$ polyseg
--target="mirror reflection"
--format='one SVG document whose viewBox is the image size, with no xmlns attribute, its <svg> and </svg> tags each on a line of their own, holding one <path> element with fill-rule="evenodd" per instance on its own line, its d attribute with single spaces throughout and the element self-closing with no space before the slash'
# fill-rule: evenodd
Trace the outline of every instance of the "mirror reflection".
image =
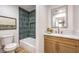
<svg viewBox="0 0 79 59">
<path fill-rule="evenodd" d="M 67 6 L 63 6 L 58 8 L 52 9 L 52 27 L 67 27 Z"/>
</svg>

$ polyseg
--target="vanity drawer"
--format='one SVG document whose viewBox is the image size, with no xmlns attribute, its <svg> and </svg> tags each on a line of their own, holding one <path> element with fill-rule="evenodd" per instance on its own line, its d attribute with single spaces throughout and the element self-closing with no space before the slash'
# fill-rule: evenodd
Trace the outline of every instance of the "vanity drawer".
<svg viewBox="0 0 79 59">
<path fill-rule="evenodd" d="M 44 35 L 44 38 L 47 38 L 51 40 L 58 40 L 62 37 L 51 36 L 49 35 Z"/>
</svg>

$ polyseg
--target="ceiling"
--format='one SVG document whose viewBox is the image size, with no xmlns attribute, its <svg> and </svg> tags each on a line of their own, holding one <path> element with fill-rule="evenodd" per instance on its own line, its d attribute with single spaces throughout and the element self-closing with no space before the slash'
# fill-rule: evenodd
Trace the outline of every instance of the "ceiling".
<svg viewBox="0 0 79 59">
<path fill-rule="evenodd" d="M 18 6 L 28 11 L 32 11 L 32 10 L 36 9 L 36 5 L 20 5 Z"/>
</svg>

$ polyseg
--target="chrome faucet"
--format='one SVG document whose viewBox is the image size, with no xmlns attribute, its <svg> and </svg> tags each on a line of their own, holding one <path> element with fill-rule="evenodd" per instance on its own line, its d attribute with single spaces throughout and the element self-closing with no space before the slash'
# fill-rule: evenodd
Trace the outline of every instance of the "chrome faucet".
<svg viewBox="0 0 79 59">
<path fill-rule="evenodd" d="M 60 34 L 60 28 L 58 26 L 58 30 L 57 33 Z"/>
<path fill-rule="evenodd" d="M 56 31 L 55 29 L 55 33 L 58 34 L 62 34 L 64 32 L 59 30 L 61 29 L 58 27 Z"/>
<path fill-rule="evenodd" d="M 62 34 L 64 32 L 59 30 L 61 29 L 58 27 L 58 31 L 57 32 L 58 34 Z"/>
</svg>

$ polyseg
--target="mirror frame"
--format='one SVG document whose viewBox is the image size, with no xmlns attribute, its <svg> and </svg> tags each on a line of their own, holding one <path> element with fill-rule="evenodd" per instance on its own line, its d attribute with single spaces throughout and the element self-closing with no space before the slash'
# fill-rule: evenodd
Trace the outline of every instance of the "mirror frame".
<svg viewBox="0 0 79 59">
<path fill-rule="evenodd" d="M 7 28 L 7 26 L 4 27 L 6 28 L 0 28 L 0 30 L 12 30 L 17 28 L 17 22 L 16 18 L 9 17 L 5 16 L 1 16 L 0 14 L 0 17 L 11 19 L 15 20 L 15 28 L 11 27 L 12 28 Z"/>
<path fill-rule="evenodd" d="M 54 28 L 68 28 L 68 6 L 66 5 L 62 5 L 64 6 L 60 6 L 53 9 L 51 9 L 51 27 Z M 67 8 L 66 9 L 66 26 L 62 27 L 57 27 L 53 26 L 53 23 L 52 25 L 53 22 L 53 18 L 52 20 L 53 14 L 53 10 L 59 9 L 63 7 Z"/>
</svg>

